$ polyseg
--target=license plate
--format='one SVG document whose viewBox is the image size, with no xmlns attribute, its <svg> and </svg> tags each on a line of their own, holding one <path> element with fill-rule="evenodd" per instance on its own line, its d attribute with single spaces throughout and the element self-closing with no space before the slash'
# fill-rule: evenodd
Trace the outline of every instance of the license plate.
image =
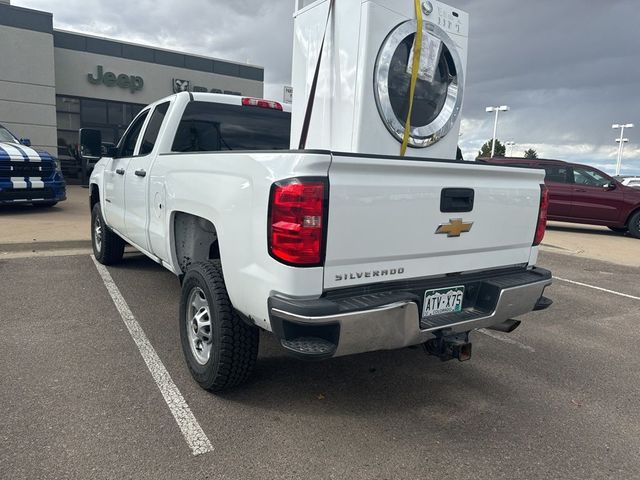
<svg viewBox="0 0 640 480">
<path fill-rule="evenodd" d="M 422 316 L 425 317 L 454 312 L 461 312 L 465 286 L 458 286 L 439 289 L 428 290 L 425 292 L 424 301 L 423 312 Z"/>
</svg>

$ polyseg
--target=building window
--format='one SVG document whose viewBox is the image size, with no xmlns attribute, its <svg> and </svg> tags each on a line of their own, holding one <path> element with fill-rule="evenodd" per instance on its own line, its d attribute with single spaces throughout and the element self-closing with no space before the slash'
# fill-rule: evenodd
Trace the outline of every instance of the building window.
<svg viewBox="0 0 640 480">
<path fill-rule="evenodd" d="M 57 124 L 59 130 L 78 130 L 80 127 L 80 100 L 76 98 L 56 96 Z"/>
<path fill-rule="evenodd" d="M 81 103 L 81 113 L 83 125 L 88 123 L 97 124 L 108 124 L 107 117 L 107 102 L 105 101 L 83 99 Z"/>
<path fill-rule="evenodd" d="M 116 144 L 132 120 L 142 109 L 144 105 L 74 97 L 58 95 L 56 99 L 57 132 L 58 144 L 58 155 L 64 176 L 73 183 L 82 180 L 89 172 L 84 172 L 78 155 L 79 128 L 91 128 L 101 130 L 103 143 Z"/>
</svg>

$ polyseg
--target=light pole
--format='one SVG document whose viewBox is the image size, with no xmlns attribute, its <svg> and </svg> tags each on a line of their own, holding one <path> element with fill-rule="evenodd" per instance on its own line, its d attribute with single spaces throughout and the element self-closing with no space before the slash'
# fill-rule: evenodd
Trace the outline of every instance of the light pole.
<svg viewBox="0 0 640 480">
<path fill-rule="evenodd" d="M 620 139 L 615 139 L 616 143 L 620 144 L 619 147 L 619 159 L 617 168 L 616 175 L 619 175 L 621 170 L 622 161 L 624 150 L 624 144 L 629 142 L 629 138 L 623 138 L 622 140 Z"/>
<path fill-rule="evenodd" d="M 633 128 L 635 124 L 629 123 L 627 124 L 613 124 L 611 129 L 620 129 L 621 133 L 619 139 L 615 141 L 619 143 L 618 147 L 618 151 L 616 169 L 616 175 L 620 175 L 622 160 L 623 150 L 625 141 L 629 140 L 624 138 L 624 132 L 625 128 Z"/>
<path fill-rule="evenodd" d="M 493 132 L 492 143 L 491 158 L 493 158 L 495 153 L 495 146 L 497 130 L 498 116 L 500 111 L 508 111 L 509 107 L 505 105 L 502 106 L 488 107 L 485 109 L 487 113 L 495 112 L 494 128 Z"/>
<path fill-rule="evenodd" d="M 511 147 L 509 155 L 506 155 L 510 157 L 513 152 L 512 153 L 513 148 L 516 144 L 516 142 L 512 141 L 507 141 L 505 144 L 506 148 L 507 148 Z"/>
</svg>

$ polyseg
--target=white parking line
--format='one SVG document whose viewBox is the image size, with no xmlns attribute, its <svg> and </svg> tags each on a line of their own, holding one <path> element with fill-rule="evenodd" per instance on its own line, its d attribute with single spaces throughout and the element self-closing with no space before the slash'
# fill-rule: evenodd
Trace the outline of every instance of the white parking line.
<svg viewBox="0 0 640 480">
<path fill-rule="evenodd" d="M 530 352 L 535 354 L 535 350 L 534 348 L 519 342 L 513 339 L 492 331 L 483 328 L 476 331 L 482 334 L 511 345 L 517 346 L 519 348 Z"/>
<path fill-rule="evenodd" d="M 553 279 L 557 280 L 580 286 L 585 287 L 612 294 L 631 299 L 640 301 L 640 297 L 635 296 L 600 287 L 571 280 L 558 277 L 554 276 Z"/>
<path fill-rule="evenodd" d="M 193 454 L 199 455 L 213 451 L 213 446 L 196 419 L 190 409 L 141 327 L 135 318 L 107 269 L 102 265 L 91 255 L 93 261 L 107 289 L 127 328 L 168 406 Z"/>
<path fill-rule="evenodd" d="M 496 332 L 485 329 L 478 329 L 477 332 L 508 344 L 514 345 L 524 350 L 534 353 L 535 349 L 534 348 L 507 337 Z M 554 276 L 553 278 L 560 281 L 584 287 L 627 298 L 640 301 L 640 297 L 635 296 L 596 286 L 559 277 Z"/>
</svg>

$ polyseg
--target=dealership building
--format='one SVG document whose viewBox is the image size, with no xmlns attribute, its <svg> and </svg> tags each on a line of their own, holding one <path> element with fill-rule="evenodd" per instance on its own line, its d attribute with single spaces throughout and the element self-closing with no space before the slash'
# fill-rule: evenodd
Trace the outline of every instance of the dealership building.
<svg viewBox="0 0 640 480">
<path fill-rule="evenodd" d="M 86 127 L 101 129 L 104 142 L 116 142 L 134 116 L 145 105 L 178 91 L 203 91 L 263 97 L 264 68 L 256 66 L 124 42 L 88 35 L 53 29 L 53 18 L 51 13 L 18 7 L 10 4 L 9 0 L 0 0 L 0 123 L 20 138 L 29 138 L 35 148 L 57 153 L 66 176 L 69 180 L 80 177 L 80 168 L 76 153 L 79 128 Z"/>
</svg>

